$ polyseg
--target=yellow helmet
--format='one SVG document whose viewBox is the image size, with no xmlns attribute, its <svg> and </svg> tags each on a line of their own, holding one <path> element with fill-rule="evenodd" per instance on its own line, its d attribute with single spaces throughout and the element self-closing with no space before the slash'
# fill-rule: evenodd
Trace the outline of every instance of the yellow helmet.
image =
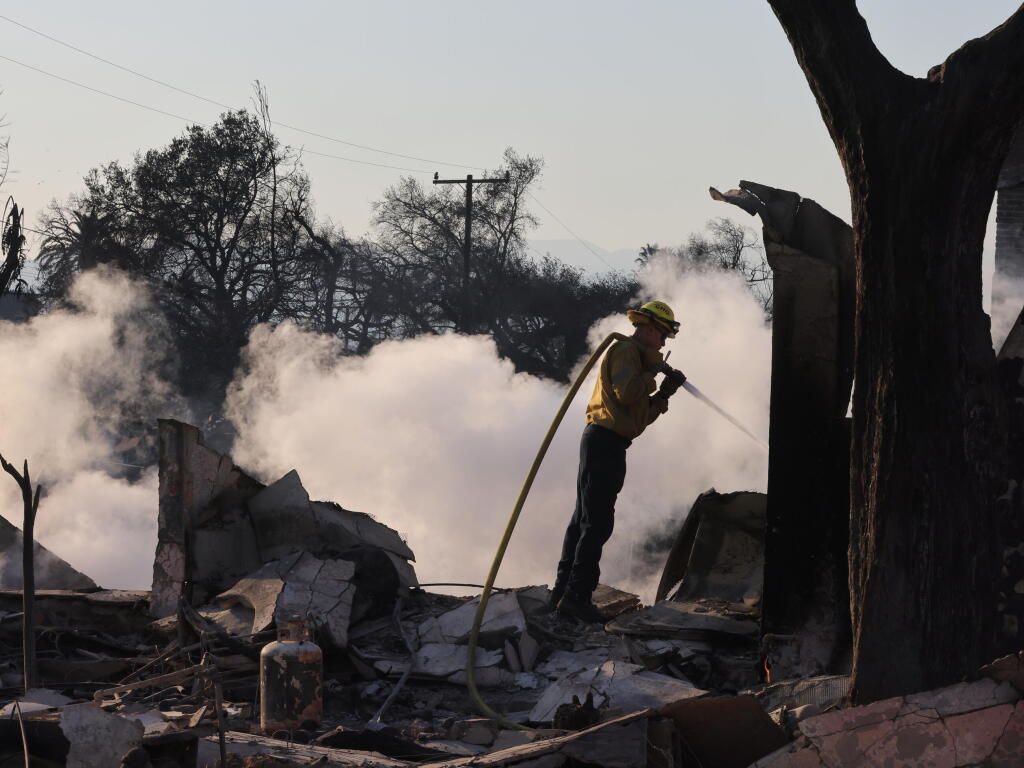
<svg viewBox="0 0 1024 768">
<path fill-rule="evenodd" d="M 627 316 L 630 322 L 635 325 L 651 323 L 657 326 L 666 333 L 667 337 L 671 338 L 675 337 L 680 327 L 680 323 L 675 321 L 672 309 L 665 303 L 661 301 L 649 301 L 637 309 L 627 310 Z"/>
</svg>

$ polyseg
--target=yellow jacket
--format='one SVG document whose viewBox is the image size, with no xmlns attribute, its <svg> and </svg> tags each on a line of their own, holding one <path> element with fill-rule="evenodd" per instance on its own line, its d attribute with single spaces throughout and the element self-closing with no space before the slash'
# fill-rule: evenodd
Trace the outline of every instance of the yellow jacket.
<svg viewBox="0 0 1024 768">
<path fill-rule="evenodd" d="M 667 408 L 667 402 L 661 398 L 651 398 L 650 394 L 656 390 L 655 377 L 656 368 L 664 359 L 659 351 L 641 348 L 632 338 L 615 342 L 609 349 L 601 363 L 600 370 L 591 399 L 586 410 L 586 421 L 609 429 L 629 440 L 634 439 Z"/>
</svg>

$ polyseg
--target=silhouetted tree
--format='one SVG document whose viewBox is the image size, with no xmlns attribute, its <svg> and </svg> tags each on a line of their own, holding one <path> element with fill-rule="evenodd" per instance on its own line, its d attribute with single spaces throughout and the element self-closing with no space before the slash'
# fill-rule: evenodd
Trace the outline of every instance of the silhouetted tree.
<svg viewBox="0 0 1024 768">
<path fill-rule="evenodd" d="M 1005 487 L 1006 414 L 998 391 L 988 318 L 982 308 L 981 247 L 998 174 L 1024 109 L 1024 6 L 986 36 L 966 43 L 921 79 L 898 72 L 878 50 L 853 0 L 769 0 L 791 43 L 842 160 L 851 196 L 857 278 L 856 352 L 852 452 L 850 583 L 854 637 L 853 699 L 865 702 L 960 681 L 993 656 L 997 587 L 1002 561 L 995 500 Z"/>
<path fill-rule="evenodd" d="M 109 261 L 148 280 L 177 337 L 182 363 L 183 382 L 189 390 L 219 390 L 227 383 L 249 331 L 255 324 L 276 319 L 290 296 L 290 283 L 296 279 L 296 260 L 305 240 L 301 227 L 287 211 L 307 205 L 308 182 L 297 161 L 252 114 L 231 111 L 209 128 L 193 126 L 167 146 L 138 155 L 129 168 L 114 162 L 88 175 L 84 194 L 52 207 L 45 216 L 40 275 L 51 298 L 58 298 L 75 272 Z"/>
<path fill-rule="evenodd" d="M 540 159 L 519 156 L 510 149 L 505 152 L 505 165 L 486 175 L 497 177 L 509 173 L 509 183 L 482 185 L 474 189 L 473 242 L 469 320 L 465 319 L 462 271 L 464 198 L 462 189 L 451 184 L 426 189 L 410 177 L 386 192 L 383 200 L 376 204 L 377 237 L 372 248 L 386 264 L 387 303 L 398 315 L 392 331 L 404 336 L 461 329 L 493 336 L 500 354 L 511 360 L 519 370 L 556 378 L 566 378 L 578 356 L 585 352 L 587 328 L 598 318 L 624 308 L 636 283 L 614 274 L 585 282 L 580 271 L 549 258 L 536 259 L 527 252 L 526 231 L 537 224 L 526 203 L 527 192 L 542 170 Z"/>
</svg>

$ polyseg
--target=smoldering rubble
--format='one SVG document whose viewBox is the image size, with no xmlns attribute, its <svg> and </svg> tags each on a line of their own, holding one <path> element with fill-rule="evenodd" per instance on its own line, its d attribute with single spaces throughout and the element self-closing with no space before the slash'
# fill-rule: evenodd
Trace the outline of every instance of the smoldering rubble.
<svg viewBox="0 0 1024 768">
<path fill-rule="evenodd" d="M 106 590 L 36 544 L 36 591 L 26 599 L 21 582 L 22 533 L 0 520 L 0 685 L 8 702 L 0 714 L 0 757 L 21 756 L 23 742 L 34 759 L 78 768 L 208 766 L 463 766 L 758 767 L 866 765 L 1016 766 L 1024 744 L 1024 652 L 1007 654 L 959 684 L 855 707 L 849 706 L 850 644 L 845 587 L 846 442 L 852 339 L 850 228 L 810 200 L 784 190 L 741 181 L 740 189 L 713 195 L 761 217 L 775 278 L 769 478 L 768 493 L 707 491 L 696 498 L 675 532 L 652 606 L 613 585 L 600 585 L 593 597 L 605 623 L 588 625 L 551 613 L 547 585 L 535 584 L 494 591 L 482 616 L 472 671 L 468 646 L 481 596 L 451 596 L 418 584 L 415 553 L 385 519 L 309 497 L 298 468 L 265 485 L 206 444 L 200 430 L 179 421 L 160 420 L 158 535 L 151 591 Z M 260 681 L 261 658 L 280 635 L 302 651 L 290 659 L 289 704 L 301 703 L 304 722 L 275 722 L 275 702 Z M 34 677 L 28 681 L 21 650 L 27 601 L 37 645 Z M 487 705 L 498 717 L 489 716 L 467 690 L 470 671 Z M 1007 601 L 1003 625 L 1016 628 L 1020 602 Z M 1018 559 L 1007 556 L 1007 580 L 1024 579 Z"/>
<path fill-rule="evenodd" d="M 655 604 L 644 608 L 636 596 L 601 584 L 594 600 L 608 622 L 603 626 L 580 624 L 548 611 L 548 587 L 539 584 L 495 592 L 482 619 L 474 675 L 488 703 L 522 731 L 481 715 L 466 689 L 467 644 L 479 598 L 435 594 L 417 585 L 414 554 L 394 530 L 369 515 L 309 498 L 295 470 L 265 487 L 204 443 L 200 430 L 175 421 L 160 422 L 160 532 L 152 591 L 103 590 L 44 550 L 47 580 L 34 599 L 39 648 L 37 686 L 8 704 L 0 721 L 3 749 L 18 752 L 23 725 L 30 754 L 71 766 L 219 766 L 222 745 L 229 765 L 445 766 L 468 765 L 572 766 L 833 765 L 833 755 L 905 755 L 911 736 L 927 746 L 926 754 L 1007 755 L 1024 724 L 1024 659 L 1009 657 L 982 671 L 975 683 L 845 710 L 846 674 L 820 674 L 770 682 L 770 645 L 761 634 L 766 500 L 762 493 L 708 491 L 696 500 L 668 556 Z M 324 652 L 323 715 L 316 728 L 260 732 L 258 653 L 295 613 L 308 619 Z M 18 648 L 22 591 L 5 580 L 0 597 L 0 639 L 9 650 Z M 16 654 L 7 653 L 0 681 L 10 698 L 23 682 Z M 2 554 L 13 556 L 21 535 L 12 535 Z M 194 599 L 172 599 L 175 590 Z"/>
</svg>

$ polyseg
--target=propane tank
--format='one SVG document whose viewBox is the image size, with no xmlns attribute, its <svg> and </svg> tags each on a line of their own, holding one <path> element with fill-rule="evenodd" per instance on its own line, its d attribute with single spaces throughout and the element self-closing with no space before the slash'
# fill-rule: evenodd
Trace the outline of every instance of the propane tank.
<svg viewBox="0 0 1024 768">
<path fill-rule="evenodd" d="M 260 699 L 260 728 L 265 734 L 317 727 L 321 720 L 323 706 L 322 693 L 322 650 L 309 637 L 308 627 L 301 617 L 289 617 L 278 629 L 278 640 L 265 646 L 260 655 L 259 679 Z"/>
</svg>

